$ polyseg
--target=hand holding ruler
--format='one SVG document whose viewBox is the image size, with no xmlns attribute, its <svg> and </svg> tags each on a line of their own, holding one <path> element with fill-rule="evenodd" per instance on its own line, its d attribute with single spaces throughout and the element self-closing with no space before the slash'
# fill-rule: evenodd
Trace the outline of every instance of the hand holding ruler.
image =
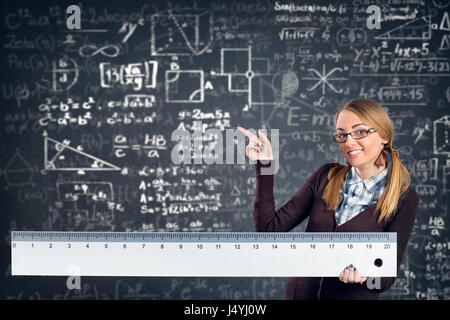
<svg viewBox="0 0 450 320">
<path fill-rule="evenodd" d="M 397 233 L 342 233 L 338 232 L 326 233 L 319 232 L 293 233 L 269 233 L 255 232 L 233 233 L 204 232 L 200 233 L 180 232 L 98 232 L 12 231 L 11 242 L 12 275 L 59 276 L 73 276 L 73 269 L 78 270 L 80 276 L 152 276 L 165 277 L 169 276 L 184 277 L 198 276 L 207 277 L 337 277 L 346 266 L 352 264 L 358 268 L 361 276 L 372 277 L 397 277 Z"/>
</svg>

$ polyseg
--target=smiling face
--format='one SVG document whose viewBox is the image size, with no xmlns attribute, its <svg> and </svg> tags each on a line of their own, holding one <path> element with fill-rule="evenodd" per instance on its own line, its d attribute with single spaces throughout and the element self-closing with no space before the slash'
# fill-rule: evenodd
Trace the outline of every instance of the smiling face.
<svg viewBox="0 0 450 320">
<path fill-rule="evenodd" d="M 369 173 L 378 170 L 375 162 L 383 148 L 383 144 L 388 143 L 388 139 L 383 139 L 378 133 L 372 131 L 372 133 L 361 139 L 354 139 L 348 134 L 346 142 L 340 143 L 338 144 L 341 152 L 342 152 L 349 163 L 354 167 L 358 169 Z M 352 132 L 356 130 L 373 128 L 369 123 L 365 123 L 353 112 L 345 109 L 340 112 L 337 120 L 336 121 L 336 134 Z M 349 151 L 362 150 L 356 154 L 349 154 Z"/>
</svg>

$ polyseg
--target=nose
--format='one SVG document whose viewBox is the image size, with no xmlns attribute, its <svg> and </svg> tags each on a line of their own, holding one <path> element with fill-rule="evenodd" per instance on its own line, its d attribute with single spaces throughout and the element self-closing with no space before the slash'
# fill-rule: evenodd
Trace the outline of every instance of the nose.
<svg viewBox="0 0 450 320">
<path fill-rule="evenodd" d="M 345 143 L 347 145 L 353 145 L 357 143 L 356 141 L 351 135 L 347 135 L 347 139 Z"/>
</svg>

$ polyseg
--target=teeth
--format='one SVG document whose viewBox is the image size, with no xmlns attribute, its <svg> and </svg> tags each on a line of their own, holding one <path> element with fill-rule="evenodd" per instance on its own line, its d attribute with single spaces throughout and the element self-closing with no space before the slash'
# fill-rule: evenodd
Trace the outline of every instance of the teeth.
<svg viewBox="0 0 450 320">
<path fill-rule="evenodd" d="M 354 151 L 348 153 L 350 154 L 356 154 L 362 151 L 363 150 L 357 150 L 359 151 Z"/>
</svg>

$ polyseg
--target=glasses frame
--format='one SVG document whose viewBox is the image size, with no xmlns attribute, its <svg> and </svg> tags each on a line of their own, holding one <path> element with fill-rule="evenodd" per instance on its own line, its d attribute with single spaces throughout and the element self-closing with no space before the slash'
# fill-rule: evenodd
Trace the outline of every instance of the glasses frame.
<svg viewBox="0 0 450 320">
<path fill-rule="evenodd" d="M 375 132 L 377 132 L 378 131 L 374 128 L 371 128 L 367 129 L 358 129 L 348 133 L 341 133 L 334 135 L 333 134 L 333 138 L 334 142 L 338 143 L 345 143 L 347 140 L 348 135 L 351 135 L 352 138 L 356 140 L 362 139 Z M 357 131 L 364 131 L 368 134 L 366 136 L 359 138 L 355 138 L 353 135 L 354 131 L 355 133 Z M 339 135 L 345 135 L 345 140 L 340 142 L 337 142 L 336 139 L 336 137 Z M 373 130 L 375 131 L 370 131 Z"/>
</svg>

